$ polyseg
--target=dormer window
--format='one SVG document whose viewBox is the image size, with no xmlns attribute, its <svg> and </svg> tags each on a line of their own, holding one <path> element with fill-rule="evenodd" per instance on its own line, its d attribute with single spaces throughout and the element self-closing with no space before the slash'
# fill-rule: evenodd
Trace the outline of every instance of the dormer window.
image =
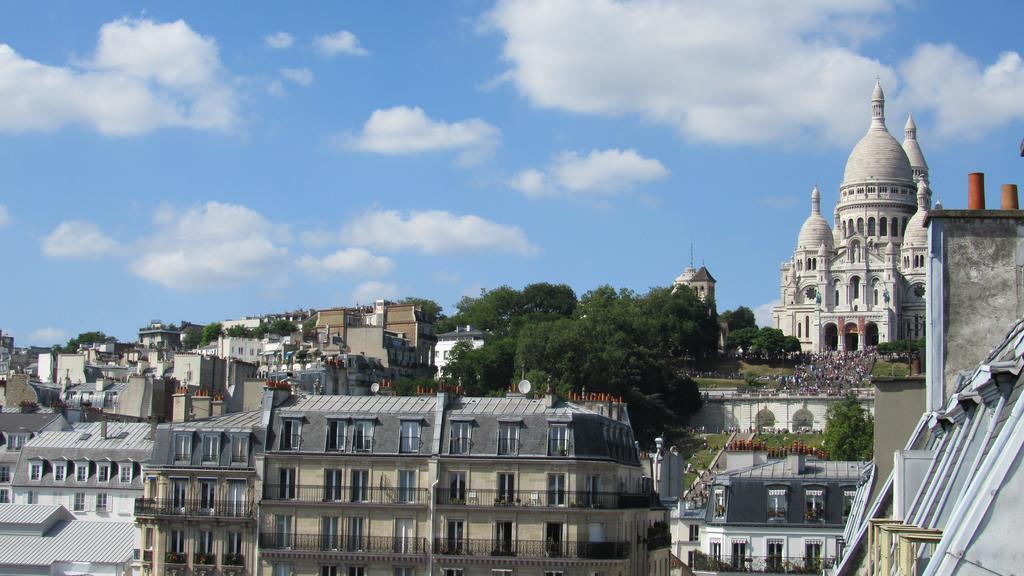
<svg viewBox="0 0 1024 576">
<path fill-rule="evenodd" d="M 354 423 L 352 452 L 359 452 L 368 453 L 372 451 L 373 442 L 374 422 L 371 420 L 359 420 Z"/>
<path fill-rule="evenodd" d="M 470 450 L 471 434 L 471 422 L 465 421 L 455 421 L 451 423 L 449 454 L 469 454 Z"/>
<path fill-rule="evenodd" d="M 241 435 L 236 435 L 231 438 L 232 445 L 231 462 L 234 463 L 246 463 L 248 460 L 248 437 Z"/>
<path fill-rule="evenodd" d="M 100 463 L 97 468 L 97 480 L 100 482 L 105 482 L 109 481 L 110 475 L 110 463 Z"/>
<path fill-rule="evenodd" d="M 402 453 L 419 453 L 420 443 L 421 422 L 417 421 L 402 421 L 400 425 L 400 447 L 399 451 Z"/>
<path fill-rule="evenodd" d="M 219 460 L 220 444 L 220 438 L 216 435 L 209 434 L 202 437 L 202 458 L 203 462 L 215 462 Z"/>
<path fill-rule="evenodd" d="M 78 482 L 84 482 L 87 480 L 88 476 L 89 465 L 88 462 L 75 462 L 75 480 Z"/>
<path fill-rule="evenodd" d="M 328 420 L 326 451 L 344 452 L 346 447 L 346 422 L 343 420 L 334 419 Z"/>
<path fill-rule="evenodd" d="M 34 462 L 30 464 L 30 480 L 37 481 L 41 480 L 43 467 L 41 462 Z"/>
<path fill-rule="evenodd" d="M 64 462 L 60 462 L 55 464 L 54 465 L 54 471 L 53 475 L 55 481 L 64 481 L 66 478 L 67 464 Z"/>
<path fill-rule="evenodd" d="M 856 490 L 852 488 L 846 488 L 843 492 L 843 522 L 845 523 L 849 517 L 853 508 L 853 504 L 856 494 Z"/>
<path fill-rule="evenodd" d="M 726 494 L 724 486 L 715 486 L 714 488 L 712 501 L 713 509 L 713 519 L 724 519 L 726 516 Z"/>
<path fill-rule="evenodd" d="M 569 433 L 568 426 L 564 424 L 554 424 L 549 427 L 548 444 L 548 455 L 553 456 L 569 456 Z"/>
<path fill-rule="evenodd" d="M 23 434 L 7 434 L 8 444 L 8 451 L 16 451 L 21 450 L 26 440 L 27 435 Z"/>
<path fill-rule="evenodd" d="M 787 518 L 788 504 L 787 490 L 784 488 L 768 488 L 768 504 L 767 515 L 768 521 L 784 522 Z"/>
<path fill-rule="evenodd" d="M 299 450 L 301 439 L 301 420 L 297 419 L 282 419 L 282 431 L 280 443 L 280 450 Z"/>
<path fill-rule="evenodd" d="M 191 434 L 185 433 L 174 434 L 174 461 L 191 460 L 192 439 Z"/>
<path fill-rule="evenodd" d="M 824 522 L 825 516 L 824 489 L 807 489 L 805 492 L 805 520 L 809 522 Z"/>
</svg>

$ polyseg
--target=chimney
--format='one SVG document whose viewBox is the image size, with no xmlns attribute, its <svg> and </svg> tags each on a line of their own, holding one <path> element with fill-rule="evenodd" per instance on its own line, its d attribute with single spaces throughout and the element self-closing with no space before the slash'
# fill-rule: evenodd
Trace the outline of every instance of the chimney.
<svg viewBox="0 0 1024 576">
<path fill-rule="evenodd" d="M 211 413 L 211 404 L 212 398 L 208 395 L 197 395 L 192 398 L 192 405 L 193 417 L 196 419 L 206 419 L 210 417 Z"/>
<path fill-rule="evenodd" d="M 1019 210 L 1018 197 L 1018 188 L 1016 184 L 1004 184 L 1002 187 L 1002 197 L 1001 210 Z"/>
<path fill-rule="evenodd" d="M 157 432 L 157 419 L 154 417 L 150 417 L 149 421 L 150 427 L 149 431 L 146 438 L 150 440 L 154 440 Z"/>
<path fill-rule="evenodd" d="M 787 459 L 791 472 L 798 474 L 803 474 L 805 470 L 806 457 L 803 453 L 791 451 L 787 455 Z"/>
<path fill-rule="evenodd" d="M 107 439 L 108 436 L 107 423 L 106 419 L 101 419 L 100 424 L 100 439 Z"/>
<path fill-rule="evenodd" d="M 224 414 L 224 400 L 220 396 L 216 396 L 211 402 L 210 409 L 210 417 L 218 417 Z"/>
<path fill-rule="evenodd" d="M 173 404 L 172 411 L 172 422 L 183 422 L 188 421 L 191 417 L 191 397 L 187 392 L 187 388 L 180 387 L 176 393 L 172 395 L 172 400 Z"/>
<path fill-rule="evenodd" d="M 548 380 L 547 392 L 545 398 L 546 406 L 549 408 L 553 407 L 557 402 L 557 395 L 555 383 L 549 377 Z"/>
<path fill-rule="evenodd" d="M 985 194 L 984 173 L 978 172 L 968 173 L 968 210 L 985 210 Z"/>
</svg>

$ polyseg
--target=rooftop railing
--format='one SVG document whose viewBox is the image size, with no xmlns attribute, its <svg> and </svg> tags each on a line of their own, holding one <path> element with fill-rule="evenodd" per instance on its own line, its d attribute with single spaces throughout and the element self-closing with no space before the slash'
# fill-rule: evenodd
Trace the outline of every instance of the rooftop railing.
<svg viewBox="0 0 1024 576">
<path fill-rule="evenodd" d="M 815 558 L 772 556 L 726 556 L 719 558 L 702 554 L 696 554 L 690 567 L 694 571 L 796 574 L 820 574 L 823 568 L 831 567 L 834 562 L 832 558 Z"/>
<path fill-rule="evenodd" d="M 598 509 L 621 509 L 646 508 L 652 505 L 654 495 L 649 493 L 635 493 L 557 490 L 507 490 L 485 489 L 446 489 L 438 488 L 437 493 L 437 504 L 444 505 L 519 507 Z"/>
<path fill-rule="evenodd" d="M 195 516 L 248 518 L 253 516 L 254 508 L 251 501 L 226 500 L 206 500 L 198 498 L 181 500 L 175 499 L 150 499 L 140 498 L 135 500 L 135 515 Z"/>
<path fill-rule="evenodd" d="M 439 555 L 451 556 L 541 558 L 598 559 L 623 559 L 629 557 L 629 546 L 627 542 L 563 542 L 531 540 L 469 539 L 435 538 L 433 552 Z"/>
<path fill-rule="evenodd" d="M 282 500 L 305 502 L 334 502 L 384 504 L 425 504 L 429 502 L 428 491 L 422 488 L 384 487 L 328 485 L 283 485 L 265 484 L 264 489 L 264 499 L 273 501 Z"/>
<path fill-rule="evenodd" d="M 426 554 L 428 542 L 426 538 L 412 538 L 326 534 L 299 534 L 270 532 L 260 534 L 260 548 L 268 550 L 283 550 L 364 553 Z"/>
</svg>

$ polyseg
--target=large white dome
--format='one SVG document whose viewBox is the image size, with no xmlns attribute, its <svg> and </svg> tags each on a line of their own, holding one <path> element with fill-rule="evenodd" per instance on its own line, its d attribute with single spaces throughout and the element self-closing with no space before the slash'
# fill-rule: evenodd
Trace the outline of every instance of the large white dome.
<svg viewBox="0 0 1024 576">
<path fill-rule="evenodd" d="M 872 120 L 869 130 L 854 148 L 849 157 L 845 169 L 843 185 L 862 182 L 881 181 L 895 181 L 913 185 L 913 171 L 906 152 L 901 144 L 890 135 L 885 125 L 884 114 L 884 96 L 877 82 L 872 98 Z"/>
</svg>

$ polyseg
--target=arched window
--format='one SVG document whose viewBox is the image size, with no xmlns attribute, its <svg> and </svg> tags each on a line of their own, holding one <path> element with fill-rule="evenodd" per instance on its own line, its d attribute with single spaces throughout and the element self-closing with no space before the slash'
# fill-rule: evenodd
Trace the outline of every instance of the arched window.
<svg viewBox="0 0 1024 576">
<path fill-rule="evenodd" d="M 887 221 L 887 217 L 881 217 L 879 221 L 879 236 L 888 236 Z"/>
<path fill-rule="evenodd" d="M 899 235 L 899 218 L 893 217 L 891 223 L 892 227 L 891 232 L 891 236 L 895 237 Z"/>
<path fill-rule="evenodd" d="M 854 222 L 851 218 L 848 221 L 848 235 L 851 236 L 855 233 Z"/>
<path fill-rule="evenodd" d="M 872 217 L 868 219 L 868 236 L 874 236 L 875 234 L 875 219 Z"/>
<path fill-rule="evenodd" d="M 875 278 L 872 283 L 872 306 L 879 306 L 879 288 L 880 284 L 879 279 Z"/>
<path fill-rule="evenodd" d="M 809 328 L 809 316 L 805 316 L 804 327 L 804 331 L 805 335 L 809 337 L 810 333 Z"/>
<path fill-rule="evenodd" d="M 905 236 L 908 220 L 908 218 L 904 217 L 902 223 L 903 233 Z"/>
<path fill-rule="evenodd" d="M 858 300 L 860 297 L 860 278 L 857 276 L 853 276 L 850 281 L 851 291 L 851 302 Z"/>
<path fill-rule="evenodd" d="M 858 234 L 863 234 L 864 230 L 864 223 L 863 218 L 858 218 L 857 220 L 856 229 Z"/>
<path fill-rule="evenodd" d="M 802 324 L 799 324 L 798 322 L 798 338 L 802 337 Z"/>
<path fill-rule="evenodd" d="M 836 279 L 834 282 L 834 296 L 833 305 L 838 306 L 840 302 L 840 280 Z"/>
<path fill-rule="evenodd" d="M 844 220 L 841 224 L 843 237 L 848 237 L 847 226 L 845 221 Z"/>
<path fill-rule="evenodd" d="M 817 260 L 816 258 L 812 258 L 812 270 L 816 270 L 817 268 Z"/>
</svg>

